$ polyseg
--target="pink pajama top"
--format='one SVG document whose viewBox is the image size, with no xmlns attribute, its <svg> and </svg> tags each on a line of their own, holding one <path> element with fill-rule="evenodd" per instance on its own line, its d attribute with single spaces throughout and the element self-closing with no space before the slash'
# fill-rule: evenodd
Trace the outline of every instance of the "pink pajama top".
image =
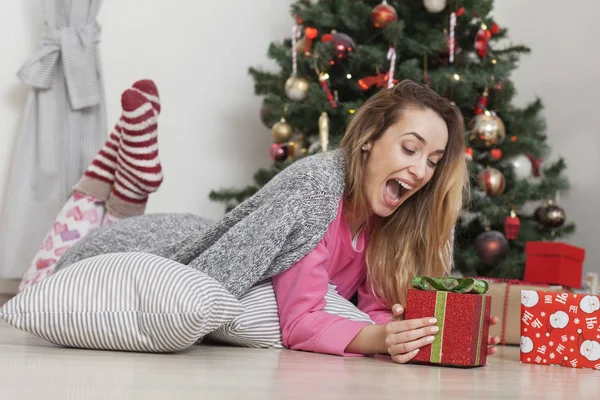
<svg viewBox="0 0 600 400">
<path fill-rule="evenodd" d="M 284 272 L 273 277 L 273 284 L 278 306 L 283 343 L 287 347 L 292 349 L 346 356 L 357 356 L 344 351 L 351 341 L 368 322 L 353 321 L 324 311 L 326 303 L 325 298 L 330 284 L 335 285 L 339 294 L 349 300 L 356 292 L 358 296 L 358 308 L 370 316 L 371 320 L 378 324 L 388 323 L 392 317 L 391 311 L 377 297 L 372 294 L 366 279 L 366 248 L 369 234 L 363 229 L 353 240 L 347 220 L 342 213 L 343 205 L 341 200 L 336 218 L 332 222 L 323 238 L 314 249 L 296 264 Z"/>
</svg>

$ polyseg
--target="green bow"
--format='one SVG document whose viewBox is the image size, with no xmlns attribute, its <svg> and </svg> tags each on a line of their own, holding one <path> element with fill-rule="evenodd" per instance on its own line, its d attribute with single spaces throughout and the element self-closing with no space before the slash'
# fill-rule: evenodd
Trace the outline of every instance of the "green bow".
<svg viewBox="0 0 600 400">
<path fill-rule="evenodd" d="M 464 294 L 485 294 L 489 288 L 487 281 L 470 278 L 441 277 L 431 277 L 417 276 L 412 279 L 411 283 L 412 287 L 423 290 L 452 292 Z"/>
</svg>

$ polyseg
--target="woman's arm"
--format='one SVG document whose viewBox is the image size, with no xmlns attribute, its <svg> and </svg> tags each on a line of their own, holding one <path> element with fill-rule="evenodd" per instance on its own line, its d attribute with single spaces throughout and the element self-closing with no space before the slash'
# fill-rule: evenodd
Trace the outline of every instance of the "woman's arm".
<svg viewBox="0 0 600 400">
<path fill-rule="evenodd" d="M 329 254 L 324 244 L 318 244 L 316 248 L 295 265 L 286 271 L 273 277 L 273 285 L 277 301 L 283 342 L 286 347 L 293 349 L 347 356 L 359 354 L 345 351 L 349 344 L 369 322 L 353 321 L 324 311 L 326 304 L 325 296 L 329 288 L 329 275 L 326 269 L 326 264 L 329 260 Z"/>
</svg>

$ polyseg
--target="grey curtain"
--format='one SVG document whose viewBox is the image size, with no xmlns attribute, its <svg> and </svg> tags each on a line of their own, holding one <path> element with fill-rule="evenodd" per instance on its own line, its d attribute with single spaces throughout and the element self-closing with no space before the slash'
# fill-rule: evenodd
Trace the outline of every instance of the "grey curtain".
<svg viewBox="0 0 600 400">
<path fill-rule="evenodd" d="M 25 62 L 17 74 L 21 82 L 31 87 L 27 102 L 22 126 L 18 138 L 0 218 L 0 279 L 16 279 L 22 277 L 59 211 L 82 174 L 103 144 L 107 137 L 104 90 L 97 45 L 100 37 L 100 27 L 96 20 L 101 0 L 42 0 L 45 20 L 45 30 L 38 52 Z"/>
</svg>

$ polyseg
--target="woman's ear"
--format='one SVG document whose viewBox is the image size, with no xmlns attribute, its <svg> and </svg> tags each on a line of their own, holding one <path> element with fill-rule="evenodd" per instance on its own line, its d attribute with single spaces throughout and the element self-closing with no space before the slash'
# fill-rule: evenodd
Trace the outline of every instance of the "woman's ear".
<svg viewBox="0 0 600 400">
<path fill-rule="evenodd" d="M 374 141 L 370 140 L 362 146 L 361 149 L 363 152 L 367 152 L 371 150 L 373 143 L 373 142 Z"/>
</svg>

